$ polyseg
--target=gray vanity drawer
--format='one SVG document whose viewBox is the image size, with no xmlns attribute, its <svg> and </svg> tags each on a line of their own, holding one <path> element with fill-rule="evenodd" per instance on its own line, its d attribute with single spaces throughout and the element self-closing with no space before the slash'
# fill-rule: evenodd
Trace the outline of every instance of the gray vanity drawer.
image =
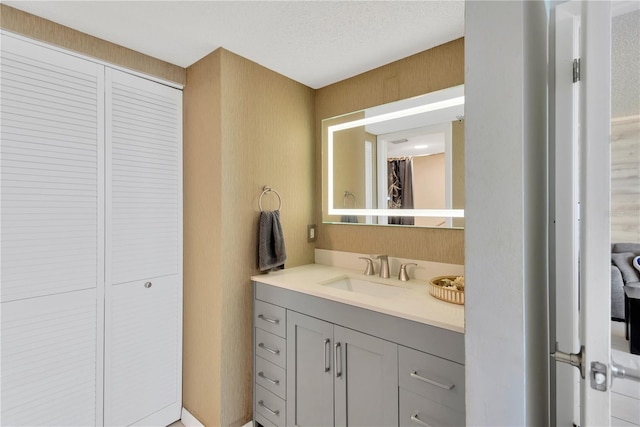
<svg viewBox="0 0 640 427">
<path fill-rule="evenodd" d="M 274 394 L 266 390 L 257 384 L 255 387 L 255 411 L 271 422 L 278 426 L 285 426 L 286 410 L 285 401 Z"/>
<path fill-rule="evenodd" d="M 465 425 L 465 414 L 439 404 L 410 391 L 400 388 L 399 393 L 399 425 L 402 427 L 423 427 L 427 426 L 434 427 L 459 427 Z"/>
<path fill-rule="evenodd" d="M 418 394 L 440 404 L 458 411 L 464 412 L 465 405 L 464 366 L 429 354 L 405 347 L 399 345 L 399 383 L 400 387 Z"/>
<path fill-rule="evenodd" d="M 285 308 L 274 305 L 258 300 L 254 300 L 254 322 L 255 326 L 264 330 L 270 332 L 283 338 L 286 338 L 286 312 Z"/>
<path fill-rule="evenodd" d="M 284 369 L 260 357 L 256 357 L 255 373 L 255 382 L 275 394 L 284 399 L 286 399 L 286 374 Z"/>
<path fill-rule="evenodd" d="M 286 340 L 278 336 L 262 330 L 258 328 L 255 328 L 255 354 L 258 356 L 283 368 L 286 368 Z"/>
<path fill-rule="evenodd" d="M 253 427 L 260 427 L 258 426 L 267 427 L 277 427 L 272 423 L 255 411 L 254 410 L 253 416 L 254 414 L 254 420 Z"/>
</svg>

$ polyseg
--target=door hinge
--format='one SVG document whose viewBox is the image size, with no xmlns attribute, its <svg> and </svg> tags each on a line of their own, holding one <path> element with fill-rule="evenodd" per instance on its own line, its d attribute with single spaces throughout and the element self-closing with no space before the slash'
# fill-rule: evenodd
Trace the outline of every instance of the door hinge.
<svg viewBox="0 0 640 427">
<path fill-rule="evenodd" d="M 579 353 L 567 353 L 557 350 L 551 354 L 551 357 L 558 362 L 566 363 L 579 369 L 582 378 L 585 379 L 585 369 L 586 367 L 584 363 L 584 346 L 582 346 Z M 592 362 L 590 372 L 590 387 L 599 391 L 607 391 L 607 366 L 599 362 Z"/>
<path fill-rule="evenodd" d="M 553 353 L 551 353 L 551 357 L 558 362 L 566 363 L 577 368 L 580 372 L 582 378 L 584 379 L 585 375 L 583 362 L 584 346 L 582 346 L 579 353 L 567 353 L 557 350 Z"/>
<path fill-rule="evenodd" d="M 575 83 L 581 80 L 581 72 L 580 68 L 581 62 L 580 58 L 577 58 L 573 60 L 573 83 Z"/>
</svg>

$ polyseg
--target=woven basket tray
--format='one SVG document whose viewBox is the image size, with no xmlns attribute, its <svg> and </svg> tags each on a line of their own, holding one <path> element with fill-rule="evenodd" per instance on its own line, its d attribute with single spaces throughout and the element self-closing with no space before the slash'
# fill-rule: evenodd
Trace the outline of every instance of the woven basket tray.
<svg viewBox="0 0 640 427">
<path fill-rule="evenodd" d="M 438 276 L 433 278 L 429 282 L 429 293 L 434 297 L 441 300 L 456 304 L 463 305 L 465 301 L 465 297 L 464 292 L 456 289 L 443 288 L 443 287 L 437 284 L 439 280 L 447 278 L 448 279 L 453 280 L 458 276 Z"/>
</svg>

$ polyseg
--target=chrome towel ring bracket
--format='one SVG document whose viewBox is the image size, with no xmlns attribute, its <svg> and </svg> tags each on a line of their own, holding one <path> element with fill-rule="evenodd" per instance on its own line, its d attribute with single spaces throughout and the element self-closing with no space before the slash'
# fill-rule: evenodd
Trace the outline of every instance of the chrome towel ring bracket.
<svg viewBox="0 0 640 427">
<path fill-rule="evenodd" d="M 262 192 L 259 197 L 259 207 L 261 212 L 263 212 L 264 211 L 262 205 L 262 199 L 264 195 L 273 192 L 277 196 L 279 203 L 278 209 L 276 210 L 280 210 L 282 206 L 282 199 L 279 193 L 275 190 L 270 187 L 266 186 L 265 185 Z"/>
</svg>

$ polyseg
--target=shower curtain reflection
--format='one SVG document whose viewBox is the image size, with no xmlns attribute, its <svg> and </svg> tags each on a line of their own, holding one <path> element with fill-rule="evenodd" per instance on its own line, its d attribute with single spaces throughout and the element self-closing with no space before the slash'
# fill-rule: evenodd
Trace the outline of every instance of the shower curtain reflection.
<svg viewBox="0 0 640 427">
<path fill-rule="evenodd" d="M 412 158 L 407 157 L 403 158 L 388 158 L 388 209 L 413 209 L 413 189 Z M 414 225 L 414 217 L 388 217 L 388 224 L 407 225 Z"/>
</svg>

